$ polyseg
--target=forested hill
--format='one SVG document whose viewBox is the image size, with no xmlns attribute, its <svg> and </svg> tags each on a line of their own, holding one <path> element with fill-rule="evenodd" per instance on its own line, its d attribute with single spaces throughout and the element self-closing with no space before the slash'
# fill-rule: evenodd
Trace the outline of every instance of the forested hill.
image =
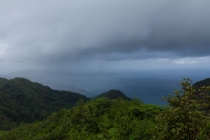
<svg viewBox="0 0 210 140">
<path fill-rule="evenodd" d="M 210 78 L 208 78 L 197 82 L 193 84 L 193 86 L 198 88 L 204 86 L 210 86 Z"/>
<path fill-rule="evenodd" d="M 147 131 L 154 127 L 155 123 L 155 116 L 163 110 L 159 107 L 154 105 L 147 105 L 136 99 L 132 101 L 128 101 L 120 99 L 113 100 L 106 98 L 98 98 L 85 102 L 81 102 L 77 104 L 77 106 L 72 108 L 68 110 L 64 109 L 54 113 L 45 120 L 31 124 L 28 124 L 18 128 L 11 131 L 6 132 L 0 136 L 0 140 L 19 140 L 24 139 L 28 140 L 32 139 L 49 140 L 107 140 L 129 140 L 150 139 L 150 136 L 148 136 Z"/>
<path fill-rule="evenodd" d="M 36 120 L 41 120 L 45 118 L 51 114 L 53 112 L 57 111 L 62 108 L 71 108 L 77 102 L 81 99 L 85 101 L 90 99 L 85 96 L 80 94 L 67 91 L 63 91 L 53 90 L 50 88 L 46 86 L 44 86 L 38 83 L 35 83 L 23 78 L 17 78 L 9 80 L 8 80 L 4 78 L 0 78 L 0 129 L 3 130 L 7 130 L 19 125 L 19 124 L 32 122 Z"/>
<path fill-rule="evenodd" d="M 97 96 L 96 98 L 105 97 L 109 98 L 110 99 L 114 99 L 121 98 L 125 100 L 132 100 L 132 99 L 128 97 L 120 91 L 118 90 L 110 90 L 110 91 L 103 93 Z"/>
</svg>

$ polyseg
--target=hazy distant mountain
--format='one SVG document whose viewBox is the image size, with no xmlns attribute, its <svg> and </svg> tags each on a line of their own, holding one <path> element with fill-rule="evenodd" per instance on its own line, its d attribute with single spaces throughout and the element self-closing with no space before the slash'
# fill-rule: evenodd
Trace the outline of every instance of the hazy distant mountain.
<svg viewBox="0 0 210 140">
<path fill-rule="evenodd" d="M 107 72 L 101 72 L 103 71 L 95 72 L 84 73 L 78 72 L 58 71 L 50 70 L 41 70 L 29 69 L 27 70 L 21 70 L 10 73 L 4 76 L 5 77 L 9 79 L 20 77 L 28 79 L 31 81 L 40 83 L 48 86 L 53 89 L 58 90 L 64 90 L 82 93 L 87 93 L 89 92 L 88 87 L 89 87 L 88 85 L 84 86 L 74 82 L 74 81 L 78 81 L 77 79 L 81 80 L 81 82 L 83 82 L 82 78 L 102 78 L 100 77 L 104 78 L 104 77 L 108 78 L 111 76 L 117 75 L 115 73 Z M 60 79 L 65 78 L 69 78 L 70 83 L 68 82 L 64 83 L 61 79 L 61 81 L 54 80 L 53 82 L 52 78 L 55 79 L 59 78 Z M 93 82 L 92 86 L 94 84 Z"/>
<path fill-rule="evenodd" d="M 44 84 L 42 85 L 46 85 L 52 88 L 53 89 L 59 90 L 63 90 L 75 92 L 83 93 L 88 92 L 86 89 L 76 87 L 72 85 L 63 84 L 51 82 L 49 81 L 45 81 L 40 83 Z"/>
<path fill-rule="evenodd" d="M 19 77 L 29 78 L 40 77 L 40 78 L 47 77 L 64 77 L 81 76 L 112 76 L 117 74 L 110 72 L 101 72 L 103 71 L 95 72 L 83 73 L 63 71 L 44 70 L 39 70 L 29 69 L 27 70 L 22 70 L 13 72 L 6 75 L 6 77 L 12 77 L 10 78 Z"/>
<path fill-rule="evenodd" d="M 45 76 L 48 72 L 47 71 L 37 70 L 19 70 L 21 71 L 17 71 L 10 73 L 9 73 L 3 76 L 9 79 L 12 79 L 18 77 L 26 78 L 32 81 L 37 82 L 41 82 L 46 80 L 45 77 Z"/>
<path fill-rule="evenodd" d="M 120 91 L 118 90 L 108 90 L 110 91 L 101 94 L 96 97 L 97 98 L 103 97 L 107 97 L 111 99 L 114 99 L 121 98 L 125 100 L 132 100 L 132 99 L 128 97 Z"/>
<path fill-rule="evenodd" d="M 28 79 L 34 82 L 38 82 L 48 86 L 52 88 L 52 89 L 61 90 L 65 90 L 70 91 L 77 92 L 81 93 L 88 92 L 85 88 L 69 84 L 65 84 L 48 80 L 48 78 L 63 78 L 70 77 L 68 78 L 86 77 L 92 77 L 107 76 L 111 76 L 115 75 L 114 73 L 104 72 L 98 71 L 100 72 L 92 73 L 75 73 L 63 71 L 44 70 L 34 70 L 30 69 L 32 70 L 22 70 L 10 73 L 4 76 L 5 77 L 9 79 L 15 78 L 16 77 L 20 77 Z"/>
</svg>

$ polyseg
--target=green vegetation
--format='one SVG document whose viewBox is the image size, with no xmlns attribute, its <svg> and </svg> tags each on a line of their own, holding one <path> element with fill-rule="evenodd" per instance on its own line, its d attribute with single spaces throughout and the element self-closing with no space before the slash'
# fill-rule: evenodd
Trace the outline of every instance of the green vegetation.
<svg viewBox="0 0 210 140">
<path fill-rule="evenodd" d="M 80 94 L 71 92 L 53 90 L 46 86 L 44 86 L 38 83 L 34 83 L 26 79 L 20 78 L 16 78 L 11 80 L 3 79 L 5 78 L 0 78 L 0 130 L 9 130 L 13 128 L 22 124 L 29 123 L 47 118 L 50 114 L 62 108 L 70 108 L 74 106 L 76 102 L 80 100 L 81 99 L 86 100 L 84 101 L 89 100 L 88 98 Z"/>
<path fill-rule="evenodd" d="M 210 138 L 210 114 L 209 110 L 210 102 L 210 97 L 209 95 L 210 87 L 200 87 L 200 88 L 196 90 L 192 85 L 191 87 L 191 80 L 189 79 L 185 79 L 181 82 L 182 88 L 182 90 L 179 90 L 175 91 L 175 95 L 174 96 L 170 95 L 169 96 L 164 98 L 169 104 L 169 108 L 166 109 L 156 117 L 157 124 L 156 128 L 150 133 L 154 136 L 150 139 L 154 139 L 167 140 L 165 139 L 175 140 L 179 139 L 180 140 L 209 140 Z"/>
<path fill-rule="evenodd" d="M 83 139 L 120 139 L 138 139 L 143 138 L 146 131 L 154 126 L 154 121 L 155 117 L 162 109 L 157 106 L 153 105 L 148 105 L 142 104 L 142 102 L 136 99 L 132 101 L 127 101 L 120 99 L 115 100 L 111 100 L 107 98 L 98 98 L 85 103 L 80 101 L 77 106 L 69 110 L 64 109 L 57 112 L 48 117 L 47 119 L 41 122 L 36 123 L 23 126 L 6 133 L 0 137 L 0 139 L 4 140 L 23 139 L 48 139 L 52 140 L 59 139 L 70 139 L 74 140 Z"/>
<path fill-rule="evenodd" d="M 2 84 L 0 84 L 0 94 L 5 100 L 9 102 L 8 106 L 1 106 L 0 117 L 1 128 L 12 128 L 18 125 L 16 122 L 21 122 L 19 116 L 19 111 L 15 109 L 21 108 L 28 108 L 28 105 L 34 108 L 32 100 L 30 100 L 31 105 L 27 103 L 27 99 L 29 100 L 31 96 L 37 101 L 36 104 L 41 104 L 57 112 L 53 113 L 42 121 L 36 121 L 32 123 L 27 122 L 23 125 L 10 131 L 0 131 L 0 139 L 3 140 L 54 140 L 58 139 L 65 140 L 78 140 L 82 139 L 89 140 L 152 140 L 210 140 L 210 86 L 207 84 L 196 86 L 191 84 L 191 79 L 185 79 L 181 82 L 182 88 L 181 90 L 176 90 L 173 95 L 169 95 L 163 99 L 168 102 L 169 106 L 165 108 L 162 108 L 155 105 L 145 104 L 140 99 L 127 100 L 121 96 L 125 95 L 118 90 L 112 90 L 106 93 L 99 95 L 97 98 L 90 100 L 79 94 L 61 91 L 63 92 L 52 90 L 37 83 L 33 83 L 25 79 L 21 79 L 17 79 L 9 80 L 1 79 Z M 20 101 L 26 102 L 23 105 L 16 101 L 17 95 L 12 93 L 20 93 L 21 90 L 24 94 Z M 78 95 L 76 106 L 72 107 L 72 104 L 65 105 L 65 100 L 70 101 L 70 103 L 75 96 Z M 44 95 L 49 95 L 47 99 L 52 98 L 52 102 L 48 101 L 46 105 L 43 103 L 45 98 L 43 100 Z M 11 108 L 12 104 L 16 104 L 18 108 Z M 59 107 L 62 108 L 63 105 L 68 109 L 62 109 L 58 111 Z M 54 102 L 56 102 L 57 108 L 53 108 Z M 76 95 L 70 98 L 69 99 L 67 95 Z M 62 93 L 62 95 L 56 95 L 57 92 Z M 58 101 L 62 101 L 62 106 Z M 39 111 L 37 115 L 41 115 Z M 11 91 L 3 94 L 6 91 Z M 13 103 L 10 99 L 14 100 Z"/>
<path fill-rule="evenodd" d="M 114 99 L 121 98 L 125 100 L 130 100 L 131 102 L 132 99 L 128 97 L 120 91 L 118 90 L 110 90 L 110 91 L 103 93 L 97 96 L 96 98 L 105 97 L 109 98 L 110 99 Z"/>
</svg>

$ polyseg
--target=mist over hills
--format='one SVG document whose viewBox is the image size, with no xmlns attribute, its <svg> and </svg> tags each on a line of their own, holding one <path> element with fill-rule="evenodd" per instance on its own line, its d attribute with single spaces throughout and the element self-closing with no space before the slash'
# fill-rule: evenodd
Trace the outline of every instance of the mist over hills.
<svg viewBox="0 0 210 140">
<path fill-rule="evenodd" d="M 9 79 L 11 79 L 17 77 L 21 77 L 26 78 L 32 81 L 41 83 L 50 87 L 53 89 L 62 90 L 72 91 L 74 92 L 87 93 L 88 91 L 89 90 L 82 87 L 78 87 L 76 83 L 73 81 L 78 81 L 74 79 L 77 79 L 83 77 L 91 78 L 92 77 L 107 77 L 116 75 L 115 73 L 98 71 L 98 72 L 85 73 L 75 72 L 60 71 L 46 70 L 41 70 L 30 69 L 26 70 L 22 70 L 13 72 L 3 76 Z M 60 78 L 66 78 L 73 79 L 68 81 L 70 82 L 63 82 L 55 80 L 51 80 L 50 78 L 55 78 L 53 79 Z"/>
<path fill-rule="evenodd" d="M 161 104 L 166 104 L 166 102 L 162 101 L 162 96 L 166 96 L 169 94 L 173 93 L 174 90 L 180 88 L 180 82 L 184 77 L 191 78 L 193 82 L 198 81 L 210 76 L 209 71 L 199 70 L 183 70 L 177 71 L 179 70 L 161 71 L 156 70 L 144 71 L 126 71 L 112 72 L 100 71 L 92 72 L 94 71 L 84 72 L 68 71 L 44 70 L 40 70 L 25 70 L 13 72 L 3 76 L 9 79 L 17 77 L 23 77 L 35 82 L 38 82 L 44 85 L 46 85 L 53 89 L 61 90 L 65 90 L 82 93 L 86 96 L 91 98 L 96 96 L 100 93 L 103 93 L 112 89 L 117 89 L 121 91 L 126 94 L 129 98 L 137 97 L 142 99 L 144 103 Z"/>
<path fill-rule="evenodd" d="M 46 70 L 26 69 L 28 70 L 21 70 L 9 73 L 6 75 L 4 76 L 11 77 L 29 77 L 33 78 L 38 76 L 41 77 L 65 77 L 82 76 L 86 76 L 88 77 L 97 76 L 95 77 L 100 76 L 112 76 L 116 74 L 117 73 L 109 72 L 105 72 L 101 71 L 95 72 L 74 72 L 62 71 Z"/>
</svg>

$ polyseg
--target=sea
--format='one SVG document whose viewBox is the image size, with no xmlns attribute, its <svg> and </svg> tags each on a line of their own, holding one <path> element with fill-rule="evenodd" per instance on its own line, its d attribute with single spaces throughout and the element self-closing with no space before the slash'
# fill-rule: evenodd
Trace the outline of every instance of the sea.
<svg viewBox="0 0 210 140">
<path fill-rule="evenodd" d="M 45 82 L 46 86 L 50 80 L 51 83 L 58 83 L 61 85 L 71 85 L 72 88 L 85 96 L 93 98 L 100 94 L 108 91 L 112 89 L 116 89 L 122 91 L 126 95 L 131 98 L 137 98 L 141 99 L 144 103 L 149 104 L 154 104 L 162 106 L 169 104 L 161 99 L 165 96 L 167 96 L 170 94 L 174 95 L 174 90 L 181 90 L 180 82 L 185 78 L 189 78 L 192 80 L 192 84 L 196 82 L 210 77 L 209 71 L 187 71 L 189 70 L 181 71 L 176 71 L 170 70 L 172 71 L 140 71 L 142 72 L 136 71 L 125 72 L 111 73 L 106 73 L 100 72 L 96 74 L 80 74 L 68 76 L 45 77 Z"/>
</svg>

